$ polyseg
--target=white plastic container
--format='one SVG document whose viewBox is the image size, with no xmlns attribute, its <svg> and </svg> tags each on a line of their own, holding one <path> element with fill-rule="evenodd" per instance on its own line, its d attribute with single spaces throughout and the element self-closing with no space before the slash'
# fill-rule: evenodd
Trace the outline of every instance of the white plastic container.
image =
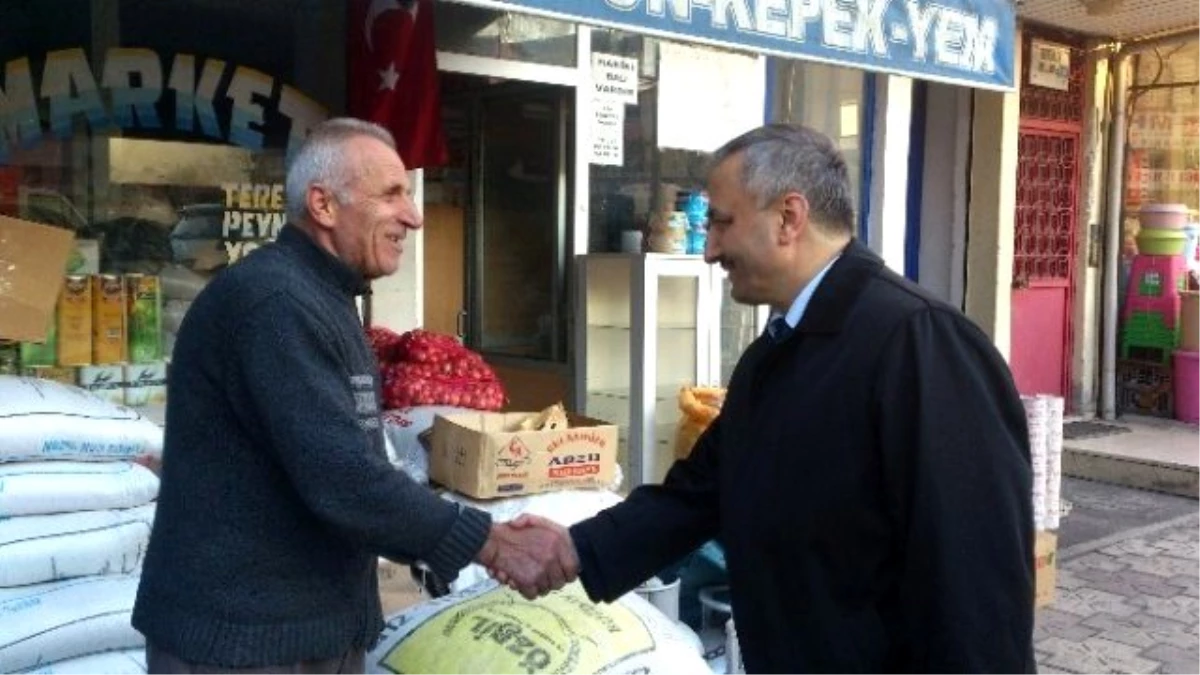
<svg viewBox="0 0 1200 675">
<path fill-rule="evenodd" d="M 1188 207 L 1184 204 L 1172 203 L 1170 204 L 1149 204 L 1143 205 L 1139 212 L 1139 223 L 1142 228 L 1180 230 L 1184 228 L 1188 220 Z"/>
</svg>

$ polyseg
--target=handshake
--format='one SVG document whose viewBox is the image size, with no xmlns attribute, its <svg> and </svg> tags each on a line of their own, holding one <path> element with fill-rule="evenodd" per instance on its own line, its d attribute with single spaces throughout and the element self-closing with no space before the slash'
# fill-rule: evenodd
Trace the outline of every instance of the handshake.
<svg viewBox="0 0 1200 675">
<path fill-rule="evenodd" d="M 552 521 L 536 516 L 525 514 L 510 522 L 493 524 L 488 538 L 477 559 L 494 578 L 531 600 L 563 587 L 577 578 L 579 570 L 579 561 L 572 541 L 566 528 Z"/>
</svg>

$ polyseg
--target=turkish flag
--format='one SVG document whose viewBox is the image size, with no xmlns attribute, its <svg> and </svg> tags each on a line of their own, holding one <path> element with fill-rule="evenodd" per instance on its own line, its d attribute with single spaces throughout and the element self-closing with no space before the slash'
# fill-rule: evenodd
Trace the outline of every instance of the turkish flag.
<svg viewBox="0 0 1200 675">
<path fill-rule="evenodd" d="M 400 155 L 409 169 L 444 165 L 448 155 L 441 119 L 440 91 L 436 59 L 433 0 L 349 0 L 348 5 L 348 111 L 351 116 L 378 123 L 394 135 Z"/>
</svg>

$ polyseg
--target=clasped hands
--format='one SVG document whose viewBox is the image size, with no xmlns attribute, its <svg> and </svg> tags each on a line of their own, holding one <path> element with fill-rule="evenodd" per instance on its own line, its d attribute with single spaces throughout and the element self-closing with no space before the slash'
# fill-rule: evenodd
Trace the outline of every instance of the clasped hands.
<svg viewBox="0 0 1200 675">
<path fill-rule="evenodd" d="M 531 600 L 563 587 L 577 578 L 579 570 L 579 561 L 571 538 L 566 528 L 550 520 L 526 514 L 506 523 L 494 523 L 488 538 L 477 560 L 488 569 L 491 576 Z"/>
</svg>

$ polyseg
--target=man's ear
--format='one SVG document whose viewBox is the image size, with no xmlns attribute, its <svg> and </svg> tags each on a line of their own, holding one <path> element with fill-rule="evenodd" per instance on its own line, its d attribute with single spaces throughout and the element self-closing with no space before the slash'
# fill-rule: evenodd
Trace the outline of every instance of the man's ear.
<svg viewBox="0 0 1200 675">
<path fill-rule="evenodd" d="M 782 197 L 780 207 L 782 219 L 779 235 L 781 243 L 791 243 L 803 235 L 808 228 L 809 220 L 809 202 L 805 196 L 797 192 L 789 192 Z"/>
<path fill-rule="evenodd" d="M 330 230 L 334 227 L 338 205 L 332 190 L 319 184 L 310 184 L 307 190 L 306 197 L 307 209 L 311 220 L 320 227 Z"/>
</svg>

